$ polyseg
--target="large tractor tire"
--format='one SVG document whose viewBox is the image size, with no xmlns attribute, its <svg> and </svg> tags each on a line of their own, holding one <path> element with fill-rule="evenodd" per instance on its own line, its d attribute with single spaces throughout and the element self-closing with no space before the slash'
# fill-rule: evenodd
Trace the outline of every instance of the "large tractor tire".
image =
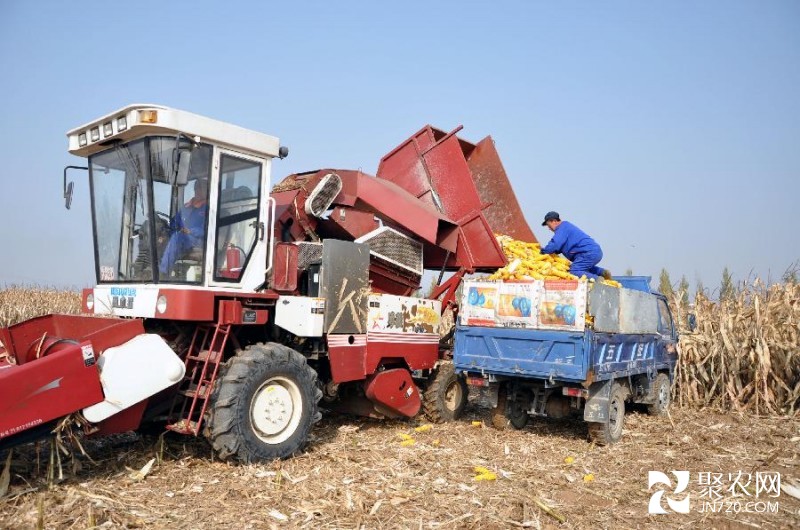
<svg viewBox="0 0 800 530">
<path fill-rule="evenodd" d="M 431 421 L 438 423 L 455 420 L 460 417 L 467 403 L 468 395 L 468 389 L 465 379 L 456 374 L 453 363 L 448 362 L 440 364 L 430 378 L 426 389 L 423 395 L 423 410 L 426 417 Z"/>
<path fill-rule="evenodd" d="M 618 383 L 614 383 L 611 392 L 608 403 L 608 421 L 604 423 L 592 422 L 589 423 L 589 435 L 591 440 L 602 446 L 611 445 L 619 441 L 622 437 L 625 413 L 625 403 L 628 393 L 625 387 Z"/>
<path fill-rule="evenodd" d="M 666 373 L 659 373 L 653 383 L 653 389 L 652 389 L 655 399 L 654 403 L 648 405 L 648 413 L 652 415 L 661 416 L 666 415 L 668 409 L 671 401 L 671 387 L 669 377 Z"/>
<path fill-rule="evenodd" d="M 222 459 L 234 458 L 246 463 L 286 458 L 302 449 L 306 442 L 312 425 L 321 418 L 317 405 L 322 395 L 317 384 L 317 375 L 302 355 L 288 347 L 274 343 L 251 345 L 229 360 L 216 384 L 209 407 L 208 427 L 206 434 L 213 448 Z"/>
</svg>

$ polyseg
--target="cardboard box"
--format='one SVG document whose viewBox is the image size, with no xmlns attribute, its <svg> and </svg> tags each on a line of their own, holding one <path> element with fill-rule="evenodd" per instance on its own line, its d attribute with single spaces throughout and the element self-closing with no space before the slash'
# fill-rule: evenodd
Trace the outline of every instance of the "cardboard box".
<svg viewBox="0 0 800 530">
<path fill-rule="evenodd" d="M 585 326 L 587 295 L 587 282 L 579 280 L 544 280 L 543 289 L 539 301 L 537 314 L 538 328 L 543 329 L 566 330 L 583 331 Z"/>
</svg>

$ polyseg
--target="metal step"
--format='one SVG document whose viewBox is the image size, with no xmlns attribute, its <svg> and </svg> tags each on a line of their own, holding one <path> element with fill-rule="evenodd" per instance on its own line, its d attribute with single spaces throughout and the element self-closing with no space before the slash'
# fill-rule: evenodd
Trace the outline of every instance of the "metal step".
<svg viewBox="0 0 800 530">
<path fill-rule="evenodd" d="M 219 367 L 231 328 L 229 324 L 218 324 L 215 326 L 201 325 L 196 328 L 190 347 L 185 358 L 186 370 L 186 375 L 182 383 L 182 388 L 177 391 L 170 413 L 170 417 L 179 420 L 167 427 L 171 431 L 186 434 L 199 435 L 201 425 L 218 372 Z"/>
</svg>

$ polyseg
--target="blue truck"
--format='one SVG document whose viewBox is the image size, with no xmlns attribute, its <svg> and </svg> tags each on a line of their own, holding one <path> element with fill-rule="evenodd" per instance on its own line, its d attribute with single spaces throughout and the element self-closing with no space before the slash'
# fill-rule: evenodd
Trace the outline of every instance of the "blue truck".
<svg viewBox="0 0 800 530">
<path fill-rule="evenodd" d="M 559 418 L 581 416 L 588 423 L 590 438 L 600 445 L 615 444 L 622 435 L 626 403 L 643 403 L 651 414 L 665 414 L 670 402 L 672 381 L 677 358 L 677 331 L 665 297 L 650 290 L 649 277 L 617 277 L 623 288 L 575 281 L 569 286 L 578 303 L 552 296 L 564 296 L 548 286 L 548 281 L 521 294 L 518 287 L 500 284 L 495 288 L 485 283 L 465 284 L 463 310 L 455 332 L 453 368 L 468 384 L 487 388 L 492 406 L 492 424 L 501 430 L 508 425 L 518 429 L 524 428 L 532 415 Z M 525 311 L 529 307 L 536 308 L 532 315 Z"/>
</svg>

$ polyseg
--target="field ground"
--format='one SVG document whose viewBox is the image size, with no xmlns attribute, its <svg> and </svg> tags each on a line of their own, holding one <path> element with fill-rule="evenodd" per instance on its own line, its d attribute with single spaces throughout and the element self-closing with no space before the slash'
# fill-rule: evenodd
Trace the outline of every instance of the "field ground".
<svg viewBox="0 0 800 530">
<path fill-rule="evenodd" d="M 783 484 L 800 481 L 800 419 L 744 416 L 673 408 L 670 417 L 655 418 L 636 411 L 628 415 L 624 439 L 614 447 L 598 447 L 587 441 L 587 426 L 579 421 L 535 420 L 525 430 L 498 431 L 488 426 L 488 411 L 473 397 L 463 420 L 415 433 L 417 423 L 398 421 L 382 422 L 328 414 L 313 432 L 313 439 L 306 452 L 286 461 L 246 466 L 216 461 L 204 441 L 169 435 L 161 445 L 157 436 L 126 435 L 83 444 L 95 463 L 78 457 L 79 469 L 48 490 L 46 484 L 47 443 L 38 458 L 34 445 L 14 450 L 9 495 L 0 502 L 0 528 L 88 528 L 94 524 L 102 528 L 517 528 L 800 528 L 800 501 L 784 493 L 775 499 L 760 491 L 757 501 L 778 503 L 776 513 L 734 513 L 737 507 L 745 509 L 746 501 L 736 504 L 726 491 L 722 509 L 731 513 L 701 513 L 703 489 L 697 473 L 723 473 L 725 486 L 732 484 L 728 474 L 751 473 L 748 501 L 754 502 L 756 473 L 779 472 Z M 648 475 L 648 471 L 690 470 L 690 514 L 648 515 Z M 496 480 L 476 481 L 474 466 L 482 466 L 498 474 Z M 134 476 L 153 456 L 160 458 L 144 478 Z M 412 435 L 415 444 L 403 446 L 401 434 Z M 70 468 L 70 458 L 64 458 L 64 468 Z M 766 507 L 752 505 L 750 511 Z"/>
</svg>

